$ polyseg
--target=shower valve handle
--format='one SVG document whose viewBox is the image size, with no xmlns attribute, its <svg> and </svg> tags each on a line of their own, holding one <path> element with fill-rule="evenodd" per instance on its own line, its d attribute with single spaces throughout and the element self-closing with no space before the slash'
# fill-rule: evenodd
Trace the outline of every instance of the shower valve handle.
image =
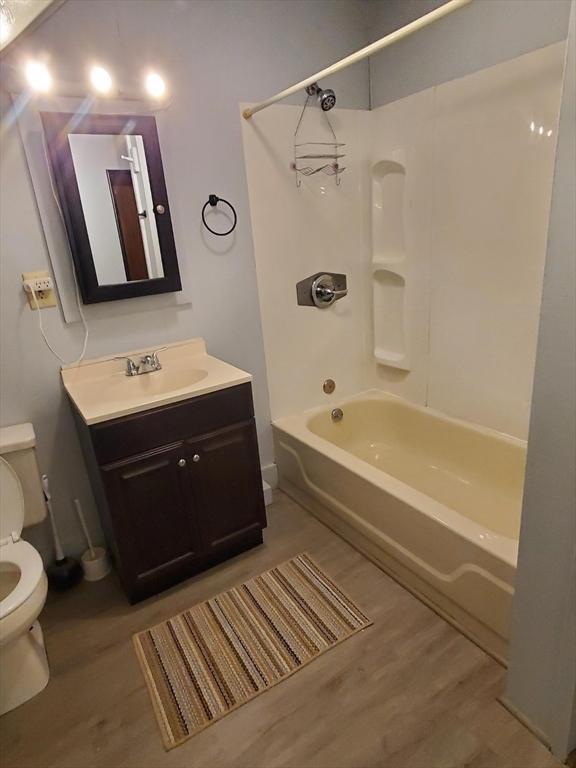
<svg viewBox="0 0 576 768">
<path fill-rule="evenodd" d="M 323 295 L 329 298 L 332 296 L 339 297 L 347 295 L 348 289 L 335 290 L 328 288 L 319 288 L 318 291 Z"/>
<path fill-rule="evenodd" d="M 325 308 L 331 306 L 337 300 L 348 294 L 348 289 L 336 289 L 333 276 L 325 274 L 316 278 L 312 284 L 311 291 L 314 304 L 320 308 Z"/>
</svg>

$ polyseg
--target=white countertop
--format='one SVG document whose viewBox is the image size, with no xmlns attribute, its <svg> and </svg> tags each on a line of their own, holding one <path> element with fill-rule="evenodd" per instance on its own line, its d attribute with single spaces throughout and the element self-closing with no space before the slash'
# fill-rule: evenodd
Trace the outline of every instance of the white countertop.
<svg viewBox="0 0 576 768">
<path fill-rule="evenodd" d="M 86 360 L 77 365 L 63 366 L 61 372 L 64 387 L 86 424 L 91 425 L 187 399 L 251 381 L 253 377 L 246 372 L 207 354 L 205 340 L 199 338 L 168 345 L 158 354 L 163 370 L 130 377 L 125 375 L 125 361 L 115 360 L 110 357 Z M 143 355 L 152 352 L 153 347 L 120 354 L 131 357 L 137 364 Z"/>
</svg>

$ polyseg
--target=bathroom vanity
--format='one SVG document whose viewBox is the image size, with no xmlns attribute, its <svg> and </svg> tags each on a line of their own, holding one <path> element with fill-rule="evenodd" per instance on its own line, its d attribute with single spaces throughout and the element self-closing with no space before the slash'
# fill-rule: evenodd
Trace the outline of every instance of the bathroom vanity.
<svg viewBox="0 0 576 768">
<path fill-rule="evenodd" d="M 203 340 L 196 340 L 170 346 L 158 354 L 162 368 L 140 375 L 128 374 L 119 360 L 90 361 L 61 370 L 64 386 L 73 404 L 77 425 L 106 536 L 128 598 L 134 603 L 261 542 L 266 521 L 250 379 L 250 375 L 206 354 Z M 131 363 L 146 351 L 130 354 Z"/>
</svg>

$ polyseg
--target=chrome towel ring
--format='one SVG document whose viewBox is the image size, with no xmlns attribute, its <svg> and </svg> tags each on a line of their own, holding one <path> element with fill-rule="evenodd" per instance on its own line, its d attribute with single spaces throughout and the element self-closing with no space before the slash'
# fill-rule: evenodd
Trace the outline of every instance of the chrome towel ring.
<svg viewBox="0 0 576 768">
<path fill-rule="evenodd" d="M 231 234 L 235 229 L 237 222 L 237 215 L 234 208 L 230 202 L 211 193 L 208 200 L 204 205 L 202 211 L 202 221 L 205 227 L 213 234 L 219 236 L 225 236 Z M 233 223 L 229 230 L 222 232 L 215 231 L 207 224 L 205 216 L 206 209 L 208 206 L 215 207 L 220 202 L 226 204 L 230 209 L 233 215 Z"/>
</svg>

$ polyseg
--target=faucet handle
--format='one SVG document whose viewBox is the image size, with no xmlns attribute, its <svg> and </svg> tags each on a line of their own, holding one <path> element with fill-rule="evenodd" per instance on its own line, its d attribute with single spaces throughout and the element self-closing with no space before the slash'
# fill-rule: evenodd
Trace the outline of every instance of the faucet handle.
<svg viewBox="0 0 576 768">
<path fill-rule="evenodd" d="M 158 371 L 162 369 L 162 366 L 158 357 L 158 353 L 167 347 L 163 347 L 155 350 L 146 354 L 141 357 L 140 362 L 141 366 L 145 366 L 148 370 L 144 371 L 145 372 Z"/>
<path fill-rule="evenodd" d="M 116 356 L 112 359 L 117 360 L 126 360 L 126 367 L 125 374 L 128 376 L 133 376 L 138 375 L 139 371 L 139 366 L 130 357 L 126 356 Z"/>
<path fill-rule="evenodd" d="M 168 346 L 163 346 L 153 351 L 151 354 L 152 359 L 153 359 L 156 370 L 160 370 L 162 366 L 158 357 L 158 353 L 163 351 L 168 348 L 166 347 Z"/>
</svg>

